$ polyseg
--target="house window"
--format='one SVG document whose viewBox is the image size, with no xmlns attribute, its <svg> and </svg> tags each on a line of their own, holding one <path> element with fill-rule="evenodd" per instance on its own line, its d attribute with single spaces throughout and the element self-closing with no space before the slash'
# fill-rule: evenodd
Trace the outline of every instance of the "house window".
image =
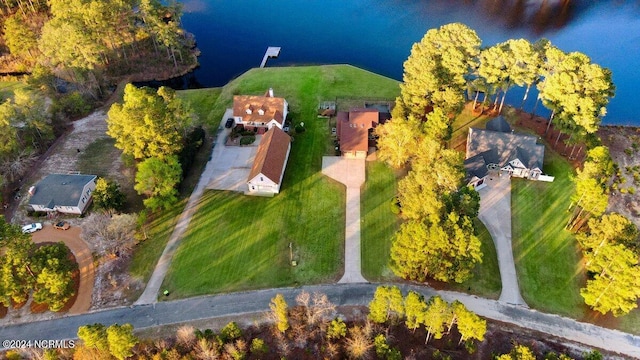
<svg viewBox="0 0 640 360">
<path fill-rule="evenodd" d="M 253 189 L 251 190 L 255 190 L 255 186 L 250 187 Z"/>
<path fill-rule="evenodd" d="M 265 111 L 264 113 L 264 110 L 260 109 L 261 110 L 258 110 L 259 115 L 264 115 Z"/>
<path fill-rule="evenodd" d="M 260 181 L 263 182 L 264 180 L 264 178 L 262 177 L 260 177 Z"/>
<path fill-rule="evenodd" d="M 247 109 L 246 112 L 248 114 L 252 114 L 252 110 L 251 109 Z"/>
</svg>

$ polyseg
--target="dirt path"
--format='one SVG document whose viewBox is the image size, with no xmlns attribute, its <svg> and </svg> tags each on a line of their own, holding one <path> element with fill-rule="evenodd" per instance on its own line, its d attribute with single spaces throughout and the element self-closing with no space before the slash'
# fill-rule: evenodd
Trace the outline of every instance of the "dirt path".
<svg viewBox="0 0 640 360">
<path fill-rule="evenodd" d="M 53 242 L 62 241 L 71 250 L 77 261 L 80 273 L 80 281 L 78 295 L 75 302 L 69 310 L 68 314 L 73 315 L 82 314 L 88 311 L 91 305 L 92 294 L 94 283 L 95 271 L 91 252 L 87 245 L 81 240 L 80 235 L 81 227 L 73 226 L 66 231 L 54 229 L 52 225 L 48 224 L 44 224 L 43 229 L 33 234 L 32 239 L 34 243 Z"/>
</svg>

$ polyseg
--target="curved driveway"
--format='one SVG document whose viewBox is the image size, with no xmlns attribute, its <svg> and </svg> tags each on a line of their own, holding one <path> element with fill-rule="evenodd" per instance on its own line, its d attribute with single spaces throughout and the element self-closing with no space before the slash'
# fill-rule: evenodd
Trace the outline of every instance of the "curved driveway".
<svg viewBox="0 0 640 360">
<path fill-rule="evenodd" d="M 378 284 L 340 284 L 264 290 L 200 297 L 174 301 L 112 309 L 46 321 L 7 326 L 0 328 L 0 339 L 55 339 L 59 340 L 76 338 L 77 327 L 88 324 L 101 323 L 107 326 L 114 323 L 131 323 L 136 329 L 232 315 L 239 315 L 264 312 L 268 311 L 270 299 L 278 293 L 282 293 L 289 304 L 293 303 L 295 296 L 302 290 L 325 293 L 335 305 L 367 305 L 371 300 Z M 640 358 L 640 337 L 614 330 L 607 329 L 554 315 L 547 314 L 493 300 L 484 299 L 461 293 L 436 291 L 426 287 L 401 285 L 403 292 L 413 290 L 428 296 L 438 294 L 448 301 L 458 300 L 462 302 L 471 310 L 484 317 L 516 325 L 612 352 L 616 352 L 631 357 Z"/>
<path fill-rule="evenodd" d="M 67 230 L 55 230 L 51 224 L 43 224 L 43 229 L 32 234 L 32 242 L 39 243 L 55 241 L 62 241 L 68 247 L 75 257 L 78 264 L 80 280 L 79 285 L 78 294 L 74 303 L 67 312 L 72 315 L 86 313 L 89 309 L 91 304 L 95 273 L 92 253 L 84 241 L 80 237 L 81 228 L 77 226 L 73 226 Z"/>
</svg>

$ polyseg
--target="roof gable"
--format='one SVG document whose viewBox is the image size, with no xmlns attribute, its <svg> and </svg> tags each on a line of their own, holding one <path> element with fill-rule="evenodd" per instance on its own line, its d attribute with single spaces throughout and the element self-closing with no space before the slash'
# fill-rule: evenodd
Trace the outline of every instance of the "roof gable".
<svg viewBox="0 0 640 360">
<path fill-rule="evenodd" d="M 277 127 L 273 127 L 263 135 L 255 156 L 254 162 L 247 181 L 250 181 L 260 174 L 263 175 L 276 184 L 280 183 L 281 176 L 284 171 L 291 140 L 290 136 Z"/>
</svg>

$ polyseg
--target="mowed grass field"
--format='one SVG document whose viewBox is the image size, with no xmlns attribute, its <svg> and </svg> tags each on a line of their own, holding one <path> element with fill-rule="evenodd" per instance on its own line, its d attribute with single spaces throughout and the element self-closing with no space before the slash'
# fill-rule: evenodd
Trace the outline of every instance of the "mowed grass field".
<svg viewBox="0 0 640 360">
<path fill-rule="evenodd" d="M 397 190 L 396 173 L 381 161 L 366 162 L 366 181 L 361 191 L 361 241 L 362 273 L 367 280 L 375 282 L 389 281 L 397 278 L 389 267 L 391 241 L 393 236 L 398 229 L 400 221 L 398 215 L 391 213 L 391 203 L 395 198 Z"/>
<path fill-rule="evenodd" d="M 585 315 L 588 310 L 578 290 L 585 285 L 586 279 L 581 263 L 582 255 L 573 234 L 564 229 L 570 214 L 567 210 L 571 202 L 570 198 L 575 190 L 570 177 L 573 171 L 569 163 L 553 151 L 545 151 L 544 172 L 556 177 L 553 183 L 548 183 L 516 179 L 512 179 L 512 233 L 514 256 L 519 283 L 522 295 L 529 306 L 542 311 L 568 316 L 579 319 Z"/>
<path fill-rule="evenodd" d="M 286 98 L 290 106 L 289 119 L 295 124 L 304 122 L 306 131 L 300 134 L 293 134 L 294 139 L 280 194 L 272 198 L 249 197 L 239 193 L 216 191 L 206 192 L 174 258 L 163 287 L 171 292 L 169 299 L 203 294 L 333 281 L 341 276 L 343 269 L 344 245 L 345 187 L 321 175 L 321 162 L 330 135 L 329 120 L 316 117 L 316 107 L 320 101 L 333 100 L 337 97 L 382 97 L 393 99 L 399 92 L 397 81 L 346 65 L 325 66 L 253 69 L 223 87 L 207 118 L 210 126 L 216 128 L 225 109 L 231 106 L 234 94 L 262 94 L 270 87 L 274 89 L 275 95 Z M 290 250 L 297 263 L 295 267 L 290 265 Z"/>
</svg>

